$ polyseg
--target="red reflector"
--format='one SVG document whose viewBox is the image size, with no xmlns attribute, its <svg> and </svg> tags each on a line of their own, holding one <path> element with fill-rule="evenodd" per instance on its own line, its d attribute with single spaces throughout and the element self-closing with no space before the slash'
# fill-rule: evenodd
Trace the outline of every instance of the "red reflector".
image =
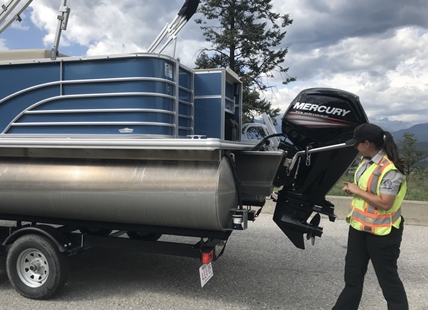
<svg viewBox="0 0 428 310">
<path fill-rule="evenodd" d="M 209 251 L 211 252 L 202 252 L 202 258 L 201 256 L 202 261 L 202 264 L 209 264 L 213 259 L 214 254 L 214 250 Z"/>
</svg>

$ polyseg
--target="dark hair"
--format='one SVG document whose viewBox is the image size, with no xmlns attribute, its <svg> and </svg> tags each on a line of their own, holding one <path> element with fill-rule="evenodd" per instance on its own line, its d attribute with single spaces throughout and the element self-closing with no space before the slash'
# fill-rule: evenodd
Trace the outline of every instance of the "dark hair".
<svg viewBox="0 0 428 310">
<path fill-rule="evenodd" d="M 402 160 L 399 155 L 398 148 L 390 132 L 387 131 L 383 131 L 383 137 L 380 138 L 373 141 L 372 141 L 379 149 L 383 148 L 385 152 L 388 157 L 394 164 L 397 169 L 403 174 L 405 174 L 404 169 L 404 164 Z"/>
</svg>

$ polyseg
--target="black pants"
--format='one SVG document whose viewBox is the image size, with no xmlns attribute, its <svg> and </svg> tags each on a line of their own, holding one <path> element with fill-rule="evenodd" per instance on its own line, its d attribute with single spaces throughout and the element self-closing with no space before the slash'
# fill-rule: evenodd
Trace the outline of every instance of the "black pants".
<svg viewBox="0 0 428 310">
<path fill-rule="evenodd" d="M 389 310 L 409 310 L 406 293 L 397 271 L 397 262 L 400 252 L 400 246 L 402 238 L 404 220 L 403 218 L 399 230 L 393 227 L 390 234 L 386 236 L 377 236 L 369 233 L 356 230 L 350 226 L 348 238 L 348 243 L 345 264 L 345 286 L 336 303 L 332 310 L 349 310 L 358 309 L 359 304 L 362 296 L 364 279 L 366 273 L 369 260 L 371 260 Z"/>
</svg>

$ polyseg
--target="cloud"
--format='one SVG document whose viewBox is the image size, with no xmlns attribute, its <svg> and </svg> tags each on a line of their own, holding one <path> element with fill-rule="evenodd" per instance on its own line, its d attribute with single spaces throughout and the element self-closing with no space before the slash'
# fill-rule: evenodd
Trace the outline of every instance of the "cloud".
<svg viewBox="0 0 428 310">
<path fill-rule="evenodd" d="M 273 0 L 279 12 L 286 13 L 290 13 L 291 18 L 294 20 L 293 25 L 289 29 L 286 44 L 293 47 L 297 50 L 314 49 L 336 44 L 345 38 L 373 36 L 387 32 L 392 29 L 396 29 L 409 26 L 415 26 L 424 28 L 428 28 L 428 21 L 426 17 L 428 14 L 428 5 L 422 0 L 400 0 L 396 1 L 382 0 L 377 0 L 374 2 L 370 0 L 351 1 L 345 0 L 320 0 L 316 1 L 308 0 L 291 0 L 285 1 L 277 0 Z"/>
<path fill-rule="evenodd" d="M 6 50 L 8 49 L 6 45 L 6 40 L 2 38 L 0 38 L 0 50 Z"/>
</svg>

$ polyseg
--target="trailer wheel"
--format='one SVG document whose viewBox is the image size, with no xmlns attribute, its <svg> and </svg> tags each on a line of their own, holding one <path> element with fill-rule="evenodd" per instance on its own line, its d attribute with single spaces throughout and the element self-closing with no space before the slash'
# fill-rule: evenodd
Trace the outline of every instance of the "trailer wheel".
<svg viewBox="0 0 428 310">
<path fill-rule="evenodd" d="M 19 293 L 25 297 L 33 299 L 47 299 L 61 289 L 66 283 L 69 273 L 69 262 L 67 256 L 63 253 L 59 252 L 58 248 L 48 239 L 39 235 L 33 234 L 28 234 L 19 238 L 13 243 L 8 252 L 6 262 L 7 273 L 11 284 Z"/>
<path fill-rule="evenodd" d="M 83 228 L 79 229 L 81 233 L 85 234 L 85 233 L 90 235 L 101 236 L 106 236 L 110 235 L 110 233 L 114 230 L 108 229 L 96 228 L 86 227 L 88 228 Z"/>
<path fill-rule="evenodd" d="M 157 233 L 142 232 L 136 231 L 128 231 L 127 233 L 128 237 L 135 240 L 148 241 L 157 241 L 162 235 L 163 234 Z"/>
</svg>

